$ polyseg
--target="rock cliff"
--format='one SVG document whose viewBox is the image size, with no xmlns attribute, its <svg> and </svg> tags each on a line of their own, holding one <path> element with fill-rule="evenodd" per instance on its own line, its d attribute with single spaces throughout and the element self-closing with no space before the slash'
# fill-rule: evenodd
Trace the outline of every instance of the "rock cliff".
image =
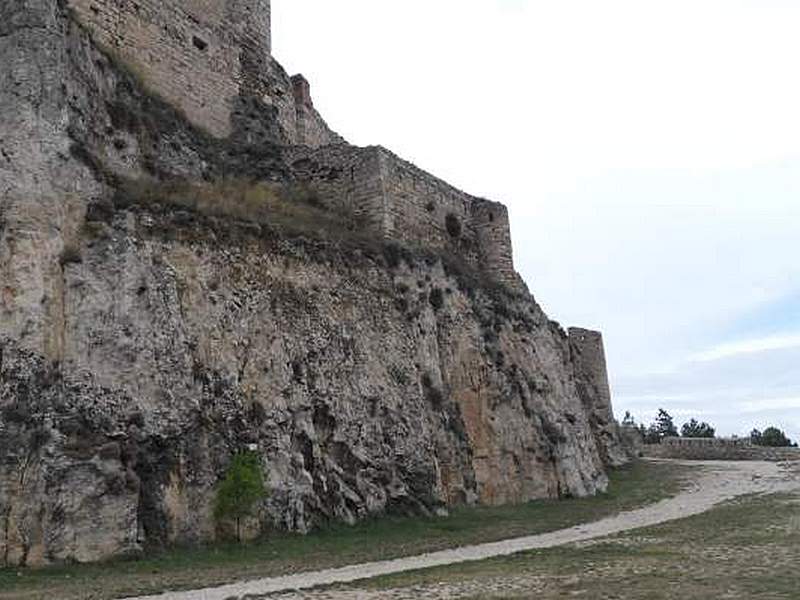
<svg viewBox="0 0 800 600">
<path fill-rule="evenodd" d="M 0 563 L 19 564 L 97 560 L 140 551 L 150 545 L 207 541 L 223 534 L 210 516 L 214 489 L 234 452 L 254 446 L 262 456 L 270 494 L 250 528 L 251 534 L 276 528 L 303 531 L 329 520 L 353 521 L 383 512 L 432 513 L 463 502 L 496 504 L 595 493 L 607 485 L 606 467 L 621 461 L 598 338 L 568 335 L 545 315 L 523 286 L 500 284 L 487 266 L 462 260 L 477 253 L 467 231 L 449 221 L 438 247 L 386 240 L 354 211 L 311 186 L 287 141 L 277 110 L 242 97 L 227 139 L 210 135 L 149 89 L 141 76 L 96 42 L 65 1 L 11 0 L 0 5 Z"/>
</svg>

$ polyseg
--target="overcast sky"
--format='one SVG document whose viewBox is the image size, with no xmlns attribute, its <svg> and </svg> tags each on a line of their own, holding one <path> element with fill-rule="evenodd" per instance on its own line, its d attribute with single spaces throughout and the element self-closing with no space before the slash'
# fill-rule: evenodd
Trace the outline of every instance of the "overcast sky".
<svg viewBox="0 0 800 600">
<path fill-rule="evenodd" d="M 646 422 L 661 405 L 682 421 L 693 416 L 713 422 L 723 434 L 740 434 L 775 423 L 800 439 L 800 75 L 800 1 L 784 0 L 273 0 L 274 54 L 291 73 L 302 72 L 310 79 L 315 103 L 333 128 L 357 145 L 380 144 L 468 192 L 504 202 L 510 207 L 516 266 L 549 315 L 565 324 L 598 328 L 604 331 L 617 413 L 627 410 Z"/>
</svg>

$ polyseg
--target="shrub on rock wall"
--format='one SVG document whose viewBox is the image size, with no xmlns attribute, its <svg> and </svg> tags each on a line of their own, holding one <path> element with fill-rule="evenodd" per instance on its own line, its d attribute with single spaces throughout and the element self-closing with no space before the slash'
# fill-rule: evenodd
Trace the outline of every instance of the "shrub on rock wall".
<svg viewBox="0 0 800 600">
<path fill-rule="evenodd" d="M 448 233 L 452 238 L 456 239 L 460 237 L 462 230 L 461 222 L 455 214 L 449 212 L 445 219 L 445 223 L 446 229 Z"/>
</svg>

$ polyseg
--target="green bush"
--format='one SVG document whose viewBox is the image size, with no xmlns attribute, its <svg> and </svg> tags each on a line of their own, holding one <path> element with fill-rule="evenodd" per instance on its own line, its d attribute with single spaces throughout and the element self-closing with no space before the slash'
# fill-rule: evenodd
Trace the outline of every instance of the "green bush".
<svg viewBox="0 0 800 600">
<path fill-rule="evenodd" d="M 252 515 L 257 503 L 267 495 L 264 483 L 261 461 L 258 455 L 250 450 L 235 455 L 224 477 L 217 490 L 214 507 L 214 517 L 219 522 L 232 520 L 235 524 L 237 541 L 241 541 L 241 520 Z"/>
</svg>

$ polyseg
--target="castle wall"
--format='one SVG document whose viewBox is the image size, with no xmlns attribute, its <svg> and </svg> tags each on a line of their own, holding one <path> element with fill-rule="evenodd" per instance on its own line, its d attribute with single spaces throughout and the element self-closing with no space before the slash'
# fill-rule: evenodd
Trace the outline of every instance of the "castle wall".
<svg viewBox="0 0 800 600">
<path fill-rule="evenodd" d="M 292 167 L 295 178 L 318 193 L 326 206 L 338 210 L 347 210 L 364 219 L 369 226 L 381 232 L 384 226 L 383 219 L 385 196 L 385 167 L 382 155 L 373 148 L 359 148 L 349 145 L 341 144 L 314 149 L 306 147 L 292 147 L 284 149 L 286 160 Z"/>
<path fill-rule="evenodd" d="M 217 0 L 183 0 L 168 2 L 155 0 L 69 0 L 69 5 L 81 22 L 91 30 L 95 40 L 134 70 L 147 86 L 184 111 L 189 120 L 219 137 L 225 137 L 231 133 L 230 113 L 245 79 L 242 67 L 242 57 L 248 53 L 267 56 L 270 48 L 269 0 L 250 0 L 230 3 Z"/>
<path fill-rule="evenodd" d="M 95 41 L 137 75 L 148 88 L 182 110 L 192 123 L 221 138 L 234 134 L 252 142 L 258 142 L 258 121 L 265 118 L 277 120 L 284 136 L 276 142 L 314 146 L 344 141 L 331 130 L 313 106 L 309 94 L 306 101 L 297 103 L 293 84 L 284 69 L 271 57 L 271 15 L 270 0 L 68 0 L 68 4 L 79 21 L 90 30 Z M 272 107 L 275 112 L 262 114 L 264 108 Z"/>
<path fill-rule="evenodd" d="M 481 254 L 481 259 L 487 270 L 496 274 L 497 279 L 515 285 L 521 285 L 521 280 L 514 267 L 508 208 L 503 204 L 486 200 L 481 200 L 472 203 L 471 225 L 475 230 Z"/>
<path fill-rule="evenodd" d="M 423 239 L 426 246 L 438 249 L 449 249 L 469 262 L 482 267 L 497 280 L 514 287 L 523 285 L 514 268 L 507 209 L 501 204 L 470 196 L 380 147 L 359 148 L 335 145 L 314 150 L 291 149 L 289 161 L 295 165 L 295 176 L 319 192 L 326 203 L 351 210 L 360 215 L 368 214 L 369 220 L 386 238 L 418 245 Z M 457 221 L 457 228 L 448 231 L 448 219 Z"/>
<path fill-rule="evenodd" d="M 614 418 L 611 403 L 611 396 L 602 333 L 580 328 L 569 328 L 568 333 L 571 358 L 575 371 L 575 378 L 579 395 L 589 415 L 589 420 L 601 455 L 608 465 L 619 465 L 628 461 L 627 454 L 620 444 L 619 428 Z"/>
</svg>

